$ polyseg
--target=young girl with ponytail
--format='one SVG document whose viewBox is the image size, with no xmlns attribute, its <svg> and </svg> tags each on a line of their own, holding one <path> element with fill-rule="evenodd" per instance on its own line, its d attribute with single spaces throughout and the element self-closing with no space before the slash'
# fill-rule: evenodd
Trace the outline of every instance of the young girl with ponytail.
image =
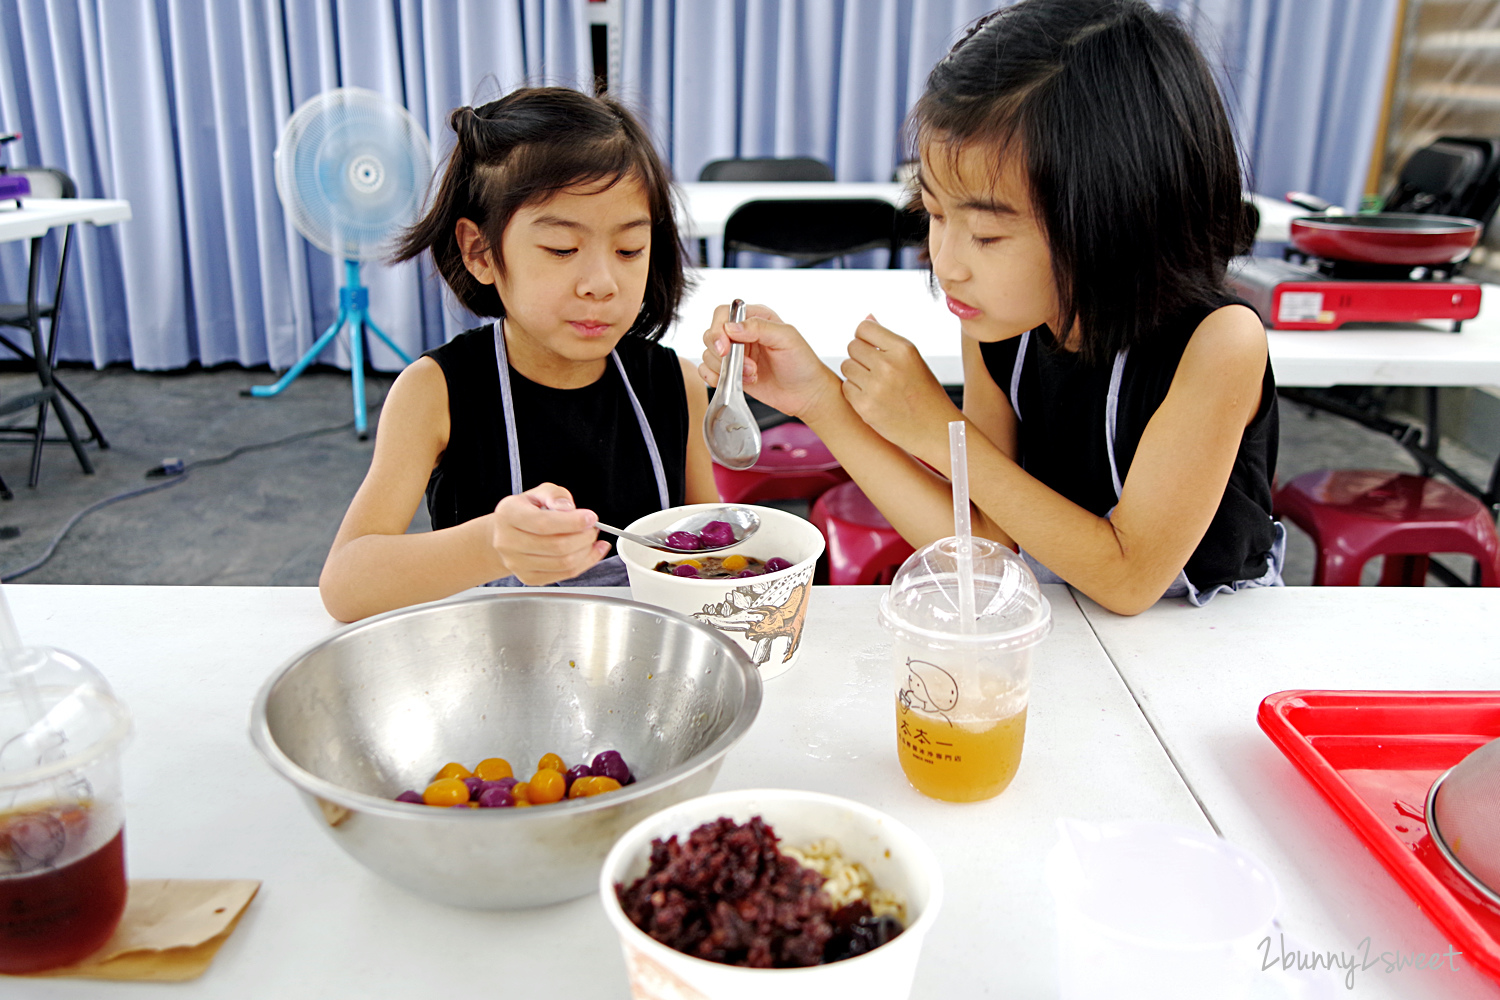
<svg viewBox="0 0 1500 1000">
<path fill-rule="evenodd" d="M 666 506 L 718 501 L 709 456 L 698 433 L 708 396 L 695 367 L 657 343 L 672 321 L 685 286 L 684 255 L 673 213 L 669 176 L 641 125 L 618 102 L 562 88 L 525 88 L 478 108 L 458 108 L 449 118 L 458 138 L 431 208 L 398 245 L 398 262 L 428 252 L 453 295 L 473 313 L 495 319 L 422 356 L 396 379 L 382 409 L 371 467 L 346 514 L 321 574 L 320 591 L 329 613 L 344 621 L 446 596 L 476 585 L 622 585 L 625 570 L 593 525 L 599 520 L 622 526 Z M 433 531 L 406 533 L 425 491 Z"/>
</svg>

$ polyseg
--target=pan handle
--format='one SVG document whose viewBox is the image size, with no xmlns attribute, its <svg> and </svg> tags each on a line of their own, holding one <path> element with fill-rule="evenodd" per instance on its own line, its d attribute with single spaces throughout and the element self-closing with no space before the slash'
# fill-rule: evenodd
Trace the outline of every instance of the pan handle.
<svg viewBox="0 0 1500 1000">
<path fill-rule="evenodd" d="M 1341 208 L 1315 195 L 1306 192 L 1292 191 L 1286 193 L 1285 200 L 1292 204 L 1318 214 L 1339 215 L 1345 214 Z"/>
</svg>

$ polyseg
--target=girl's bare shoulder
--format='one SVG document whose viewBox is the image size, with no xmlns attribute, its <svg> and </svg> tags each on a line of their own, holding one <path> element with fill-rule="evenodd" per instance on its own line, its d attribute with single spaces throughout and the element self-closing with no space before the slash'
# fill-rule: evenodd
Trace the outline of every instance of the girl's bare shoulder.
<svg viewBox="0 0 1500 1000">
<path fill-rule="evenodd" d="M 449 431 L 449 405 L 447 381 L 441 366 L 430 357 L 422 356 L 403 369 L 392 384 L 381 407 L 381 429 L 400 428 L 403 437 L 434 442 L 446 447 Z"/>
<path fill-rule="evenodd" d="M 1197 360 L 1209 360 L 1221 364 L 1239 362 L 1263 365 L 1268 355 L 1268 345 L 1266 331 L 1258 314 L 1248 306 L 1232 303 L 1211 311 L 1200 323 L 1190 338 L 1183 359 L 1186 363 L 1191 355 L 1198 355 Z"/>
<path fill-rule="evenodd" d="M 1179 363 L 1170 395 L 1177 395 L 1194 407 L 1208 406 L 1224 412 L 1226 419 L 1242 420 L 1247 427 L 1261 409 L 1268 361 L 1268 344 L 1265 329 L 1258 315 L 1245 305 L 1231 304 L 1214 310 L 1195 328 Z"/>
</svg>

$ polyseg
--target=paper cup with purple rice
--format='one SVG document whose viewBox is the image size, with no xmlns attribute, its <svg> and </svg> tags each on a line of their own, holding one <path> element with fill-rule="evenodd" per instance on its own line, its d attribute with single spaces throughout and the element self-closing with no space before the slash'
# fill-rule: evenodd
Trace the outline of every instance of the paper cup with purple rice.
<svg viewBox="0 0 1500 1000">
<path fill-rule="evenodd" d="M 943 893 L 941 872 L 933 854 L 909 828 L 877 810 L 849 800 L 814 792 L 765 789 L 728 792 L 692 799 L 653 815 L 621 836 L 601 870 L 600 889 L 605 911 L 620 937 L 633 993 L 637 1000 L 665 996 L 701 997 L 707 1000 L 808 1000 L 857 995 L 862 1000 L 895 1000 L 909 996 L 925 936 L 937 918 Z"/>
<path fill-rule="evenodd" d="M 759 667 L 763 680 L 790 670 L 798 657 L 816 560 L 823 553 L 824 539 L 815 526 L 801 517 L 772 508 L 738 504 L 754 511 L 761 519 L 759 531 L 739 545 L 704 556 L 663 552 L 620 538 L 617 549 L 626 565 L 634 600 L 675 611 L 716 628 L 736 641 Z M 714 504 L 676 507 L 639 518 L 626 529 L 646 536 Z"/>
</svg>

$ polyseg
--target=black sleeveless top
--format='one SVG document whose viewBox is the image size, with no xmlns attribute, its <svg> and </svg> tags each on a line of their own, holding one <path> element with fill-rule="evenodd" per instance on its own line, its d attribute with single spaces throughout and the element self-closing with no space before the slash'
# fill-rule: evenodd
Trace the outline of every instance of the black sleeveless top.
<svg viewBox="0 0 1500 1000">
<path fill-rule="evenodd" d="M 1034 330 L 1019 379 L 1019 463 L 1028 473 L 1073 502 L 1101 517 L 1117 504 L 1103 427 L 1113 359 L 1089 366 L 1074 353 L 1060 350 L 1046 326 Z M 1265 573 L 1275 531 L 1271 513 L 1271 477 L 1276 465 L 1279 427 L 1274 377 L 1269 359 L 1263 376 L 1260 407 L 1243 433 L 1226 488 L 1212 522 L 1184 568 L 1188 578 L 1200 592 L 1222 584 L 1258 578 Z M 1120 480 L 1123 484 L 1146 425 L 1164 400 L 1191 335 L 1210 312 L 1224 305 L 1246 303 L 1227 295 L 1217 304 L 1192 308 L 1164 326 L 1145 343 L 1131 348 L 1124 368 L 1117 411 L 1115 455 Z M 988 372 L 1008 399 L 1020 338 L 980 345 Z"/>
<path fill-rule="evenodd" d="M 578 507 L 593 510 L 603 522 L 623 527 L 642 516 L 662 509 L 655 477 L 640 426 L 615 363 L 607 359 L 603 376 L 589 386 L 562 390 L 535 383 L 512 368 L 510 373 L 524 490 L 549 481 L 570 490 Z M 429 480 L 426 496 L 433 529 L 447 528 L 492 512 L 499 501 L 513 492 L 492 325 L 465 331 L 446 345 L 424 353 L 440 365 L 447 383 L 450 420 L 449 442 Z M 683 374 L 677 356 L 669 348 L 627 336 L 618 343 L 617 352 L 649 422 L 664 465 L 670 506 L 684 503 L 688 410 Z"/>
</svg>

